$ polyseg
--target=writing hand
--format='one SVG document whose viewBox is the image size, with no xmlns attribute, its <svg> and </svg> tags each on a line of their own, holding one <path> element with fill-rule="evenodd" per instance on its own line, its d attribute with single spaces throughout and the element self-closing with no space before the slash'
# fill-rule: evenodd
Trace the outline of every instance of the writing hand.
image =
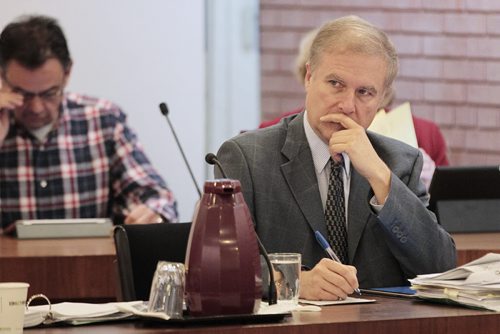
<svg viewBox="0 0 500 334">
<path fill-rule="evenodd" d="M 326 115 L 320 118 L 322 122 L 332 122 L 341 124 L 344 129 L 333 133 L 329 141 L 329 145 L 330 153 L 332 157 L 343 152 L 347 153 L 353 166 L 370 184 L 373 190 L 378 203 L 384 204 L 389 192 L 390 184 L 391 171 L 378 155 L 369 140 L 365 129 L 348 116 L 340 113 Z"/>
<path fill-rule="evenodd" d="M 348 295 L 352 294 L 359 286 L 356 275 L 357 271 L 355 267 L 339 263 L 327 258 L 323 258 L 311 271 L 302 271 L 300 277 L 300 297 L 311 300 L 333 300 L 346 299 Z"/>
<path fill-rule="evenodd" d="M 136 206 L 132 209 L 130 211 L 126 216 L 124 223 L 127 224 L 146 224 L 153 223 L 161 221 L 161 216 L 159 215 L 144 204 Z"/>
</svg>

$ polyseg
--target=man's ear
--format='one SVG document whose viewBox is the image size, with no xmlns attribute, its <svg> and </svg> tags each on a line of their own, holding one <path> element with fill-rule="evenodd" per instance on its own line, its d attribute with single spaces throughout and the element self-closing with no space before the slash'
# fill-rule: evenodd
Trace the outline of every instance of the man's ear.
<svg viewBox="0 0 500 334">
<path fill-rule="evenodd" d="M 69 63 L 64 70 L 64 86 L 66 86 L 69 80 L 72 68 L 73 63 L 71 62 L 69 62 Z"/>
<path fill-rule="evenodd" d="M 305 66 L 306 68 L 306 72 L 304 80 L 304 86 L 307 88 L 310 84 L 312 74 L 311 73 L 311 67 L 309 62 L 307 62 Z"/>
</svg>

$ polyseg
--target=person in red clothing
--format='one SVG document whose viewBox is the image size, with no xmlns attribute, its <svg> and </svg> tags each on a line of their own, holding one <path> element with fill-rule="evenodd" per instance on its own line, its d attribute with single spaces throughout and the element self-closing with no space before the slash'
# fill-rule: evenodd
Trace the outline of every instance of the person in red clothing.
<svg viewBox="0 0 500 334">
<path fill-rule="evenodd" d="M 449 165 L 446 143 L 442 134 L 439 128 L 434 122 L 412 115 L 418 145 L 424 157 L 424 166 L 422 172 L 421 178 L 428 188 L 435 168 L 437 166 L 445 166 Z M 309 58 L 309 51 L 312 43 L 319 29 L 313 29 L 303 36 L 300 43 L 299 50 L 295 63 L 294 73 L 297 80 L 303 85 L 306 72 L 306 64 Z M 271 126 L 278 123 L 282 118 L 296 114 L 303 111 L 305 107 L 301 107 L 282 114 L 278 117 L 274 119 L 262 122 L 258 128 L 263 128 Z M 382 106 L 386 111 L 390 111 L 390 106 L 394 98 L 394 91 L 391 91 L 386 97 Z"/>
<path fill-rule="evenodd" d="M 430 156 L 437 166 L 445 166 L 449 165 L 449 162 L 446 153 L 447 150 L 445 140 L 438 126 L 434 122 L 421 118 L 414 116 L 412 116 L 417 139 L 418 144 L 419 148 L 421 148 Z"/>
</svg>

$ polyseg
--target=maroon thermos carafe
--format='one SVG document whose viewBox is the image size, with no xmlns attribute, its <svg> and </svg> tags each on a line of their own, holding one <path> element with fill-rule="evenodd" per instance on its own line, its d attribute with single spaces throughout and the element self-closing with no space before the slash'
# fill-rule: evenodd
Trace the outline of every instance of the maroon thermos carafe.
<svg viewBox="0 0 500 334">
<path fill-rule="evenodd" d="M 250 213 L 242 194 L 240 182 L 236 180 L 226 179 L 218 179 L 205 182 L 203 195 L 196 207 L 188 243 L 186 259 L 186 290 L 187 304 L 190 315 L 195 316 L 200 316 L 254 313 L 259 309 L 262 292 L 262 279 L 258 246 Z"/>
</svg>

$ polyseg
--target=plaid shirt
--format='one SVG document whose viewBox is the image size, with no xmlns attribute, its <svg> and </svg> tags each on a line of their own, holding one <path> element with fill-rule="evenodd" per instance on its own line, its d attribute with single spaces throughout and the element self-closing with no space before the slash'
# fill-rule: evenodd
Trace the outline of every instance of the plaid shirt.
<svg viewBox="0 0 500 334">
<path fill-rule="evenodd" d="M 177 221 L 176 203 L 172 193 L 150 163 L 137 140 L 135 133 L 127 126 L 125 114 L 115 105 L 107 101 L 94 99 L 74 94 L 66 94 L 61 107 L 61 115 L 56 126 L 48 135 L 44 142 L 40 142 L 27 131 L 11 120 L 9 132 L 0 148 L 0 231 L 19 219 L 88 218 L 111 217 L 117 215 L 126 215 L 127 210 L 138 204 L 144 204 L 170 221 Z"/>
</svg>

